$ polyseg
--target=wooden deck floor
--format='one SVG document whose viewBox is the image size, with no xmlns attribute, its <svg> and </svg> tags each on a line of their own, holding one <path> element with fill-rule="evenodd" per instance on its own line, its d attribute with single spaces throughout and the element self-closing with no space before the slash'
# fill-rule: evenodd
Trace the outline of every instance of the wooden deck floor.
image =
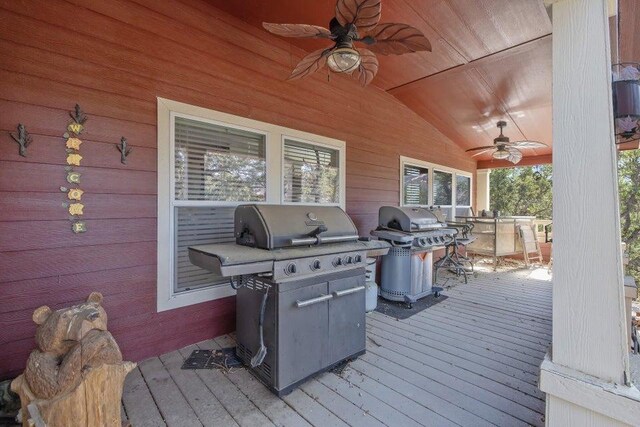
<svg viewBox="0 0 640 427">
<path fill-rule="evenodd" d="M 551 341 L 551 285 L 546 270 L 518 270 L 498 273 L 483 271 L 467 285 L 459 284 L 443 293 L 449 298 L 405 320 L 399 320 L 374 312 L 367 317 L 367 353 L 351 363 L 340 374 L 326 373 L 308 382 L 282 399 L 277 398 L 242 368 L 228 374 L 215 370 L 184 371 L 180 369 L 184 359 L 196 348 L 208 349 L 233 345 L 233 336 L 224 336 L 144 361 L 128 376 L 123 397 L 123 409 L 133 426 L 309 426 L 477 426 L 490 425 L 511 426 L 544 424 L 544 396 L 537 388 L 539 365 Z"/>
</svg>

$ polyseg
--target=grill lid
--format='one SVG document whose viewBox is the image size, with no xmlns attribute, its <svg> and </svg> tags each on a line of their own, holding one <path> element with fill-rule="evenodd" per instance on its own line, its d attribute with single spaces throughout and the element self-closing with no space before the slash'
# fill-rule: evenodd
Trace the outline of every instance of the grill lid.
<svg viewBox="0 0 640 427">
<path fill-rule="evenodd" d="M 447 225 L 439 222 L 435 215 L 427 209 L 415 207 L 406 207 L 382 206 L 379 210 L 379 226 L 383 228 L 389 228 L 409 232 L 413 232 L 445 227 Z"/>
<path fill-rule="evenodd" d="M 239 205 L 235 211 L 235 235 L 237 244 L 264 249 L 273 249 L 287 247 L 353 241 L 358 240 L 358 231 L 350 218 L 340 207 L 314 206 L 268 205 L 252 205 Z"/>
</svg>

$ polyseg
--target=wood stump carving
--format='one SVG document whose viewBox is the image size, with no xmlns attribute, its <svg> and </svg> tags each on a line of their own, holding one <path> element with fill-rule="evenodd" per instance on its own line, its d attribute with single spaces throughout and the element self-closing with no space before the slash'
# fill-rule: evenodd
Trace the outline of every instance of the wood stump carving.
<svg viewBox="0 0 640 427">
<path fill-rule="evenodd" d="M 125 376 L 137 365 L 131 362 L 123 362 L 120 350 L 112 335 L 107 331 L 107 315 L 101 304 L 103 295 L 93 292 L 85 303 L 55 311 L 46 306 L 36 309 L 32 318 L 37 325 L 36 342 L 38 347 L 30 354 L 24 373 L 12 382 L 12 390 L 20 396 L 23 426 L 46 426 L 50 427 L 63 426 L 121 426 L 121 398 Z"/>
</svg>

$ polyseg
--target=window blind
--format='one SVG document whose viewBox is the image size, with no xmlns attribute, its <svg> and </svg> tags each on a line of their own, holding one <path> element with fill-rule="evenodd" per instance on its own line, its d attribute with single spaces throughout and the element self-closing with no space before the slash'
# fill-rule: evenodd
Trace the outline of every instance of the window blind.
<svg viewBox="0 0 640 427">
<path fill-rule="evenodd" d="M 174 292 L 179 292 L 196 289 L 200 287 L 227 284 L 229 280 L 191 264 L 188 257 L 188 246 L 234 242 L 234 207 L 191 207 L 177 206 L 175 210 L 175 269 Z"/>
<path fill-rule="evenodd" d="M 284 161 L 283 189 L 285 202 L 314 203 L 339 203 L 340 197 L 339 189 L 340 187 L 339 150 L 295 141 L 286 139 L 284 145 L 283 157 Z"/>
<path fill-rule="evenodd" d="M 191 264 L 188 257 L 188 247 L 196 245 L 234 242 L 234 207 L 216 206 L 216 202 L 250 202 L 266 200 L 266 172 L 265 135 L 222 126 L 203 121 L 175 116 L 174 129 L 174 144 L 175 198 L 173 202 L 174 240 L 174 293 L 212 286 L 227 284 L 228 280 Z M 208 201 L 207 206 L 184 206 L 182 201 Z"/>
<path fill-rule="evenodd" d="M 410 165 L 404 165 L 404 194 L 403 196 L 405 205 L 428 205 L 429 188 L 428 175 L 428 169 Z"/>
<path fill-rule="evenodd" d="M 175 117 L 175 200 L 242 201 L 266 201 L 266 173 L 265 136 L 261 134 L 235 129 L 181 117 Z"/>
</svg>

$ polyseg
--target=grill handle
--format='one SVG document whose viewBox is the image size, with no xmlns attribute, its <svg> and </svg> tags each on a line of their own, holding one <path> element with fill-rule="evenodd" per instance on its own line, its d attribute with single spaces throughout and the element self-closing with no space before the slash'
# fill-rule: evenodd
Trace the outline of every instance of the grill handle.
<svg viewBox="0 0 640 427">
<path fill-rule="evenodd" d="M 320 244 L 327 243 L 331 243 L 347 241 L 358 240 L 360 236 L 356 235 L 347 235 L 343 236 L 330 236 L 328 237 L 318 236 L 318 243 Z"/>
<path fill-rule="evenodd" d="M 333 295 L 329 294 L 325 294 L 317 297 L 306 300 L 298 300 L 296 301 L 296 305 L 299 309 L 300 308 L 304 307 L 323 302 L 329 300 L 333 298 Z"/>
<path fill-rule="evenodd" d="M 365 290 L 365 286 L 358 286 L 356 287 L 339 291 L 334 291 L 333 294 L 336 297 L 340 297 L 355 293 L 360 291 Z"/>
<path fill-rule="evenodd" d="M 303 246 L 319 244 L 328 243 L 333 243 L 347 241 L 352 241 L 360 239 L 358 235 L 347 235 L 345 236 L 332 236 L 324 237 L 320 236 L 314 237 L 299 238 L 289 239 L 289 246 Z"/>
</svg>

